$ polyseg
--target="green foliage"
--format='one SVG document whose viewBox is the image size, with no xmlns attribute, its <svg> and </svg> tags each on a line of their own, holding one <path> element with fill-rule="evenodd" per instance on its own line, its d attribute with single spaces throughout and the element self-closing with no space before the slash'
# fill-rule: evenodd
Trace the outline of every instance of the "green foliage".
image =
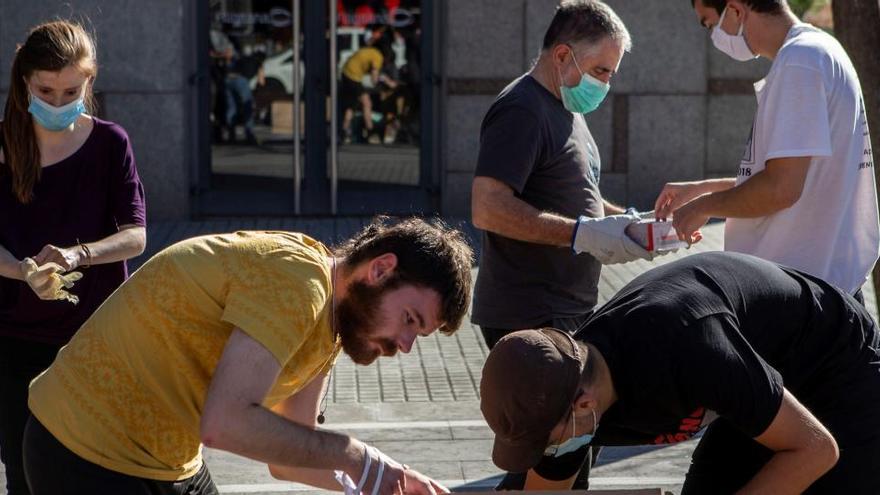
<svg viewBox="0 0 880 495">
<path fill-rule="evenodd" d="M 803 18 L 804 14 L 813 9 L 818 9 L 828 4 L 832 0 L 788 0 L 788 2 L 793 11 L 799 18 Z"/>
<path fill-rule="evenodd" d="M 789 0 L 789 4 L 794 13 L 800 18 L 812 7 L 813 0 Z"/>
</svg>

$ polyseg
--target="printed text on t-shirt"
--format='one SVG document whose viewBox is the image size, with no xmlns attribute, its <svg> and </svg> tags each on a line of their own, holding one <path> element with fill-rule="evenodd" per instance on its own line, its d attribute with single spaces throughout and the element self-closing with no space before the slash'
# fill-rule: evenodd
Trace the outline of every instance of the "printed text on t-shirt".
<svg viewBox="0 0 880 495">
<path fill-rule="evenodd" d="M 706 410 L 701 406 L 693 412 L 687 417 L 682 419 L 678 428 L 678 432 L 661 434 L 656 437 L 653 442 L 655 445 L 676 443 L 688 440 L 699 432 L 703 425 L 704 418 Z"/>
</svg>

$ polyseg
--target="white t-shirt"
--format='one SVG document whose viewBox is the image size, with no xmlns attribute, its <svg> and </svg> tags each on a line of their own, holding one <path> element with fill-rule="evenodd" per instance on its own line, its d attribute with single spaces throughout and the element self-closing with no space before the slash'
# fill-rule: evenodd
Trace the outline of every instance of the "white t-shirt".
<svg viewBox="0 0 880 495">
<path fill-rule="evenodd" d="M 796 157 L 812 157 L 802 196 L 793 206 L 765 217 L 750 219 L 727 219 L 725 235 L 725 250 L 750 254 L 785 265 L 819 277 L 851 293 L 859 290 L 880 254 L 880 228 L 870 140 L 863 99 L 857 75 L 846 52 L 833 37 L 807 24 L 798 24 L 791 29 L 766 78 L 755 84 L 758 106 L 749 143 L 739 168 L 737 187 L 764 170 L 766 161 L 777 158 Z"/>
</svg>

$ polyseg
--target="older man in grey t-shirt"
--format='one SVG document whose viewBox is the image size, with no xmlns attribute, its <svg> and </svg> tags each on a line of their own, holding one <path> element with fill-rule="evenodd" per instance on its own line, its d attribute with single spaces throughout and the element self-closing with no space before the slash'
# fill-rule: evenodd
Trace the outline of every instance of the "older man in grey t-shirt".
<svg viewBox="0 0 880 495">
<path fill-rule="evenodd" d="M 473 224 L 485 231 L 474 303 L 473 322 L 480 325 L 489 348 L 509 331 L 546 325 L 573 332 L 596 303 L 600 264 L 625 262 L 652 256 L 624 236 L 623 228 L 639 218 L 604 200 L 599 190 L 600 157 L 583 115 L 596 109 L 605 97 L 625 51 L 630 47 L 630 36 L 621 20 L 606 4 L 595 0 L 568 0 L 561 3 L 545 36 L 542 52 L 534 67 L 503 90 L 484 118 L 481 133 L 481 145 L 473 186 Z"/>
<path fill-rule="evenodd" d="M 608 91 L 610 82 L 631 42 L 627 29 L 611 8 L 597 0 L 564 0 L 560 5 L 545 36 L 541 55 L 533 68 L 504 89 L 486 115 L 482 124 L 480 153 L 473 184 L 472 222 L 483 231 L 483 247 L 474 298 L 473 322 L 479 326 L 490 349 L 503 335 L 520 329 L 550 326 L 574 333 L 596 305 L 601 264 L 626 262 L 639 258 L 649 259 L 653 256 L 627 238 L 623 229 L 639 217 L 605 201 L 599 192 L 600 157 L 583 115 L 598 108 Z M 514 481 L 507 477 L 500 488 L 521 488 L 522 480 Z"/>
</svg>

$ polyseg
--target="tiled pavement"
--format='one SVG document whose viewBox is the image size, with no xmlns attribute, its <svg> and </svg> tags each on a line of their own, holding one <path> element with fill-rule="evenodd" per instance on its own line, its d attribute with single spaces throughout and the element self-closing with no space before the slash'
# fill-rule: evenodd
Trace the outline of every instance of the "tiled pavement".
<svg viewBox="0 0 880 495">
<path fill-rule="evenodd" d="M 380 359 L 376 364 L 366 367 L 356 366 L 343 355 L 333 372 L 325 427 L 346 432 L 374 445 L 390 456 L 443 482 L 448 486 L 463 489 L 486 489 L 496 482 L 500 474 L 490 461 L 492 435 L 479 413 L 478 386 L 486 348 L 476 328 L 467 324 L 452 337 L 438 335 L 419 339 L 410 354 Z M 677 494 L 695 441 L 671 446 L 604 449 L 592 479 L 595 488 L 612 488 L 658 486 Z M 247 229 L 302 231 L 330 244 L 345 238 L 367 223 L 368 219 L 233 219 L 202 222 L 153 223 L 148 230 L 148 253 L 133 262 L 135 267 L 163 247 L 184 238 L 210 233 Z M 264 465 L 224 452 L 206 449 L 205 458 L 222 494 L 257 493 L 269 494 L 315 492 L 306 486 L 272 480 Z M 718 224 L 705 228 L 703 243 L 651 263 L 641 261 L 603 268 L 600 284 L 600 304 L 634 277 L 653 266 L 693 253 L 721 249 L 723 228 Z M 866 285 L 865 294 L 869 308 L 876 317 L 873 289 Z M 475 232 L 463 222 L 452 222 L 473 236 Z M 6 482 L 0 471 L 0 487 Z"/>
</svg>

